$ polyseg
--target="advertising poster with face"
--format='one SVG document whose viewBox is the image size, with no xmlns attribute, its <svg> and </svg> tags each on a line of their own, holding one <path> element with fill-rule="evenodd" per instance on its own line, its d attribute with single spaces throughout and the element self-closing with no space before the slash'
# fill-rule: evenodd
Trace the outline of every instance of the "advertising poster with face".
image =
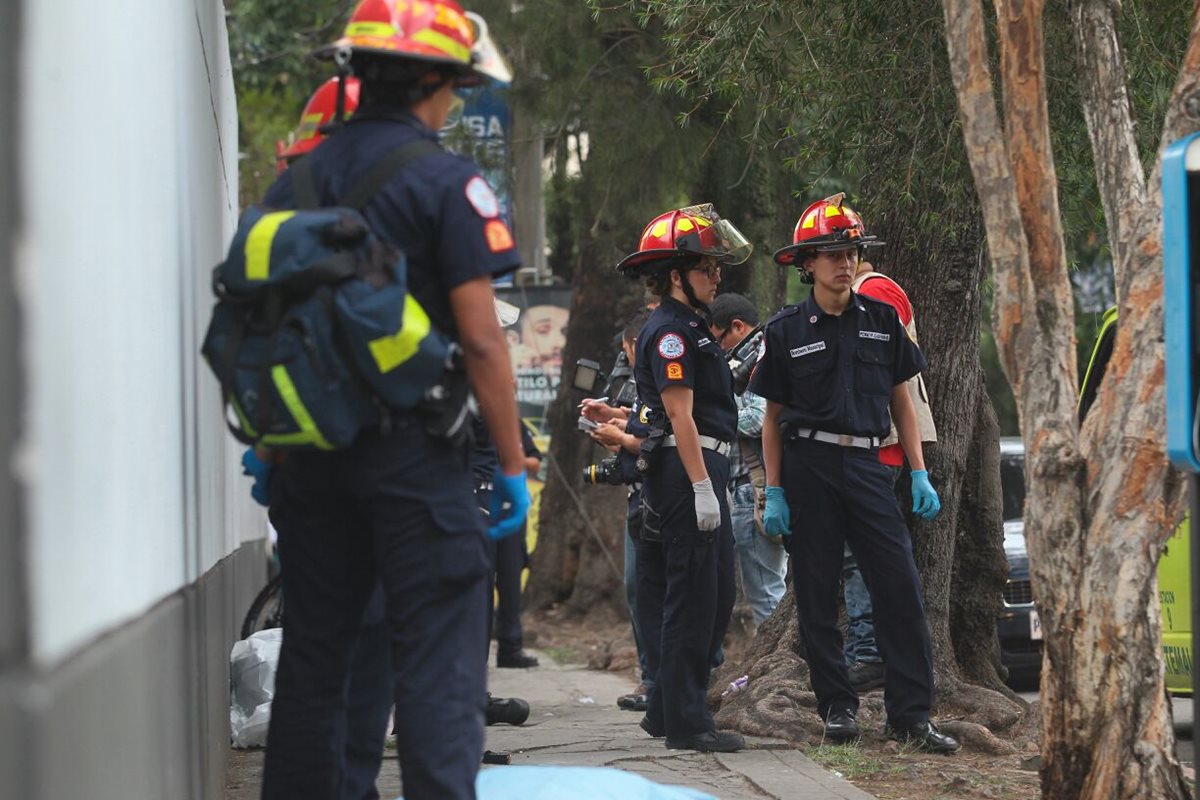
<svg viewBox="0 0 1200 800">
<path fill-rule="evenodd" d="M 527 549 L 532 553 L 536 547 L 540 498 L 551 437 L 545 423 L 547 409 L 557 395 L 563 375 L 562 359 L 571 299 L 571 289 L 560 287 L 504 287 L 496 289 L 496 296 L 520 310 L 516 319 L 503 327 L 508 341 L 515 382 L 519 414 L 533 434 L 535 443 L 544 456 L 542 474 L 528 482 L 532 503 L 527 524 Z"/>
<path fill-rule="evenodd" d="M 562 354 L 565 344 L 571 292 L 561 287 L 498 288 L 496 296 L 521 310 L 517 320 L 505 328 L 515 380 L 520 416 L 539 434 L 538 445 L 548 434 L 545 425 L 546 409 L 557 395 L 563 372 Z"/>
</svg>

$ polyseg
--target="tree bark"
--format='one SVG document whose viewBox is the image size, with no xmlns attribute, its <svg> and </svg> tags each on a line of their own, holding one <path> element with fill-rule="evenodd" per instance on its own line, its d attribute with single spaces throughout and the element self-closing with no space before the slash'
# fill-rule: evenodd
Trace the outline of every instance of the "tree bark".
<svg viewBox="0 0 1200 800">
<path fill-rule="evenodd" d="M 939 686 L 962 680 L 1002 691 L 1003 686 L 992 659 L 961 662 L 953 642 L 990 643 L 987 652 L 997 647 L 995 627 L 1008 566 L 1003 551 L 1001 509 L 995 501 L 999 485 L 998 430 L 979 366 L 979 339 L 972 324 L 964 336 L 964 321 L 981 318 L 984 265 L 979 256 L 980 225 L 977 206 L 955 209 L 935 208 L 944 218 L 943 236 L 913 242 L 908 219 L 922 210 L 907 208 L 901 213 L 886 213 L 872 229 L 890 244 L 872 258 L 876 266 L 902 284 L 912 301 L 921 345 L 930 365 L 924 374 L 940 441 L 925 447 L 927 467 L 941 494 L 942 512 L 935 520 L 925 521 L 908 514 L 916 562 L 920 570 Z M 982 467 L 979 461 L 983 453 L 996 453 L 990 475 L 980 476 L 991 483 L 992 498 L 978 490 L 966 491 Z M 968 570 L 969 585 L 953 579 Z M 912 507 L 904 486 L 904 512 Z"/>
<path fill-rule="evenodd" d="M 1104 1 L 1078 3 L 1075 18 L 1085 108 L 1117 269 L 1122 321 L 1116 350 L 1100 397 L 1079 437 L 1074 423 L 1075 375 L 1072 309 L 1063 253 L 1042 68 L 1042 3 L 997 0 L 1007 137 L 1001 138 L 987 63 L 982 14 L 977 0 L 945 0 L 948 45 L 970 161 L 983 207 L 996 281 L 995 328 L 1003 362 L 1018 401 L 1027 454 L 1026 532 L 1033 581 L 1047 642 L 1042 685 L 1043 796 L 1058 798 L 1188 797 L 1189 793 L 1172 754 L 1171 732 L 1162 681 L 1159 614 L 1154 578 L 1156 559 L 1177 515 L 1179 490 L 1163 459 L 1161 406 L 1162 378 L 1159 216 L 1148 201 L 1135 146 L 1113 5 Z"/>
<path fill-rule="evenodd" d="M 574 290 L 563 355 L 564 377 L 558 396 L 547 411 L 547 421 L 552 433 L 546 484 L 543 491 L 539 521 L 540 538 L 526 594 L 530 608 L 544 608 L 563 602 L 574 613 L 584 613 L 602 604 L 624 614 L 623 574 L 625 487 L 583 484 L 582 467 L 610 455 L 575 426 L 582 394 L 571 388 L 571 375 L 578 358 L 597 360 L 607 371 L 616 355 L 612 339 L 640 302 L 642 293 L 638 285 L 622 278 L 614 270 L 616 248 L 612 239 L 632 239 L 637 233 L 612 229 L 604 199 L 611 176 L 597 177 L 590 158 L 582 163 L 577 212 L 593 224 L 581 232 L 572 286 Z M 604 140 L 593 136 L 590 155 L 603 164 Z"/>
</svg>

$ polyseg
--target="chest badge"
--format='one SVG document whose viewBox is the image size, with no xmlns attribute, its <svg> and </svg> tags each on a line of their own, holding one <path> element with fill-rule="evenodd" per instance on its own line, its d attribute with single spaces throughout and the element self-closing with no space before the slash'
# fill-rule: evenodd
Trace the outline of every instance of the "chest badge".
<svg viewBox="0 0 1200 800">
<path fill-rule="evenodd" d="M 789 350 L 791 358 L 797 358 L 802 357 L 812 353 L 822 351 L 826 349 L 826 344 L 823 340 L 814 343 Z"/>
<path fill-rule="evenodd" d="M 657 344 L 657 350 L 659 355 L 664 358 L 669 360 L 673 360 L 681 358 L 685 351 L 685 346 L 682 337 L 674 333 L 668 333 L 661 337 Z"/>
<path fill-rule="evenodd" d="M 814 315 L 810 316 L 809 321 L 811 324 L 815 324 L 818 320 L 818 319 L 817 315 Z"/>
</svg>

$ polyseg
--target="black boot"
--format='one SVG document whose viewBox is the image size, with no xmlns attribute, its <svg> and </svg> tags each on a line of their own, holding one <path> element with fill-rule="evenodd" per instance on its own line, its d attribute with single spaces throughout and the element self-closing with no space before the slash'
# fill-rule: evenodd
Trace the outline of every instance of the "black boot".
<svg viewBox="0 0 1200 800">
<path fill-rule="evenodd" d="M 855 718 L 855 713 L 847 709 L 830 709 L 825 724 L 824 735 L 827 740 L 836 743 L 843 743 L 857 741 L 860 737 L 860 731 Z"/>
<path fill-rule="evenodd" d="M 505 654 L 497 653 L 497 668 L 530 668 L 538 666 L 539 662 L 538 658 L 521 650 L 519 650 L 514 653 Z"/>
<path fill-rule="evenodd" d="M 889 723 L 886 727 L 886 732 L 889 738 L 904 744 L 913 745 L 918 749 L 925 752 L 945 754 L 953 753 L 960 749 L 960 745 L 957 740 L 940 732 L 934 723 L 930 721 L 926 721 L 906 726 L 893 726 Z"/>
<path fill-rule="evenodd" d="M 501 723 L 517 726 L 521 725 L 528 719 L 530 712 L 530 706 L 525 700 L 517 698 L 494 698 L 489 693 L 485 719 L 488 726 Z"/>
</svg>

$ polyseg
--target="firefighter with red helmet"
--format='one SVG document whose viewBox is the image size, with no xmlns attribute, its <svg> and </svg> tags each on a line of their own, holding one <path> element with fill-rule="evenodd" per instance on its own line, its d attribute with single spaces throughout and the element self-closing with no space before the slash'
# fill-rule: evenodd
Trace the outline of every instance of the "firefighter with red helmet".
<svg viewBox="0 0 1200 800">
<path fill-rule="evenodd" d="M 279 171 L 283 171 L 294 160 L 309 153 L 335 128 L 357 109 L 360 90 L 360 79 L 350 75 L 343 77 L 332 77 L 322 83 L 306 103 L 297 126 L 287 143 L 277 142 L 277 164 Z"/>
<path fill-rule="evenodd" d="M 839 194 L 811 204 L 800 216 L 791 244 L 774 253 L 777 264 L 794 266 L 814 287 L 809 299 L 784 309 L 766 324 L 765 346 L 748 388 L 768 401 L 763 433 L 767 504 L 764 521 L 768 534 L 784 535 L 794 568 L 794 592 L 814 690 L 828 740 L 856 741 L 858 697 L 849 680 L 837 619 L 836 605 L 844 542 L 850 545 L 865 578 L 876 614 L 878 645 L 885 662 L 885 704 L 888 736 L 928 751 L 949 753 L 960 747 L 954 739 L 941 733 L 929 718 L 933 697 L 932 656 L 921 591 L 907 526 L 894 496 L 892 474 L 877 455 L 893 419 L 911 468 L 915 514 L 931 520 L 941 508 L 924 466 L 920 430 L 906 382 L 925 368 L 926 360 L 889 304 L 852 291 L 861 249 L 882 243 L 867 234 L 861 220 Z"/>
<path fill-rule="evenodd" d="M 487 600 L 493 568 L 488 540 L 519 531 L 529 504 L 507 344 L 493 309 L 492 280 L 519 267 L 517 251 L 498 199 L 471 160 L 443 151 L 437 137 L 456 102 L 455 88 L 481 83 L 487 72 L 475 52 L 478 29 L 454 0 L 361 0 L 339 40 L 319 53 L 361 81 L 355 115 L 275 180 L 263 203 L 276 208 L 348 205 L 358 208 L 375 233 L 406 253 L 408 289 L 436 328 L 460 343 L 466 371 L 496 445 L 498 459 L 490 523 L 486 529 L 473 498 L 474 483 L 464 445 L 454 446 L 433 432 L 437 422 L 417 412 L 392 412 L 388 425 L 366 433 L 346 450 L 295 452 L 275 468 L 269 487 L 271 519 L 279 533 L 287 611 L 264 772 L 263 798 L 341 798 L 346 788 L 340 757 L 347 684 L 372 586 L 382 583 L 394 665 L 395 730 L 405 797 L 474 800 L 474 781 L 482 756 L 486 696 Z"/>
<path fill-rule="evenodd" d="M 642 473 L 642 523 L 637 549 L 637 612 L 653 682 L 641 727 L 652 736 L 665 738 L 667 748 L 729 753 L 745 747 L 741 735 L 718 731 L 706 702 L 709 671 L 728 624 L 734 598 L 733 541 L 727 498 L 729 445 L 736 433 L 737 412 L 730 373 L 722 350 L 709 333 L 706 309 L 715 297 L 723 267 L 745 263 L 752 248 L 737 228 L 708 204 L 673 210 L 653 219 L 642 234 L 638 250 L 624 258 L 616 269 L 630 277 L 642 277 L 660 301 L 638 336 L 634 373 L 643 419 L 650 429 L 637 464 Z"/>
</svg>

